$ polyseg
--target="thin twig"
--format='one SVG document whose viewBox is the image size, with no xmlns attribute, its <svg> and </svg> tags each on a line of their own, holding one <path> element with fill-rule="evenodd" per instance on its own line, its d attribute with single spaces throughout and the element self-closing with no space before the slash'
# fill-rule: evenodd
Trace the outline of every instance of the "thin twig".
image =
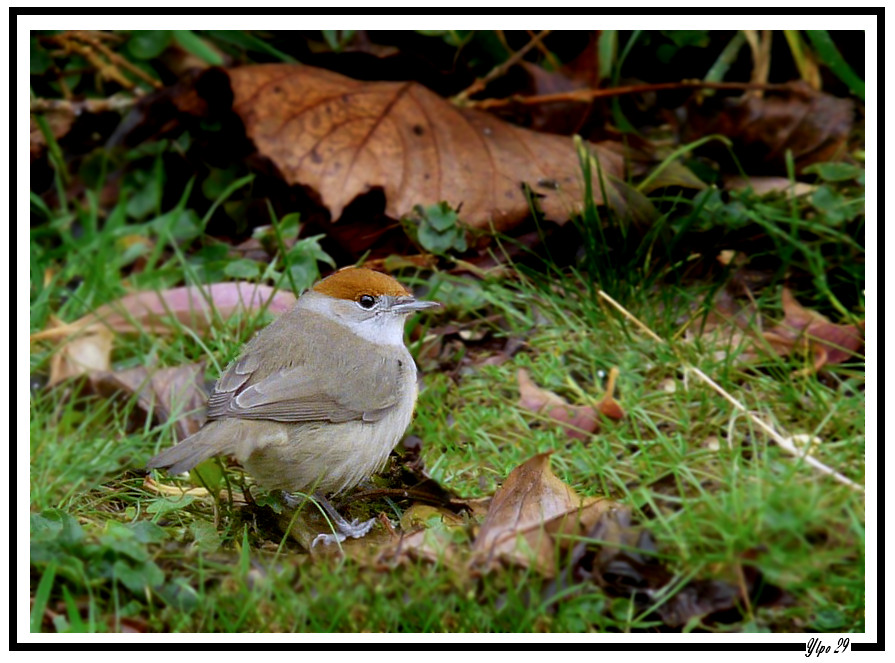
<svg viewBox="0 0 895 663">
<path fill-rule="evenodd" d="M 123 74 L 121 68 L 155 88 L 161 88 L 161 83 L 144 71 L 107 47 L 96 35 L 88 31 L 71 31 L 48 38 L 58 44 L 68 53 L 76 53 L 82 55 L 96 70 L 102 78 L 116 83 L 127 89 L 135 88 L 135 83 Z"/>
<path fill-rule="evenodd" d="M 792 441 L 792 437 L 782 435 L 765 422 L 698 368 L 682 360 L 684 368 L 699 378 L 729 402 L 738 410 L 744 413 L 753 423 L 764 431 L 782 448 L 791 454 L 802 459 L 822 472 L 831 476 L 841 483 L 860 492 L 864 492 L 864 487 L 831 468 L 807 453 L 799 450 Z M 668 344 L 603 290 L 598 290 L 599 295 L 638 327 L 651 338 L 661 344 Z"/>
<path fill-rule="evenodd" d="M 545 46 L 541 40 L 536 41 L 536 47 L 547 60 L 554 69 L 558 69 L 563 65 L 552 52 Z M 533 30 L 526 30 L 527 33 L 533 40 L 536 36 Z"/>
<path fill-rule="evenodd" d="M 494 67 L 489 73 L 473 82 L 470 86 L 452 98 L 453 103 L 460 106 L 467 105 L 470 96 L 482 90 L 493 80 L 501 76 L 511 67 L 520 61 L 527 53 L 532 48 L 538 45 L 552 31 L 548 30 L 543 30 L 535 36 L 524 46 L 504 62 Z"/>
<path fill-rule="evenodd" d="M 689 81 L 636 85 L 599 89 L 585 89 L 542 95 L 530 96 L 514 95 L 500 99 L 466 100 L 465 105 L 481 109 L 486 109 L 516 104 L 521 105 L 535 105 L 570 101 L 589 102 L 595 99 L 659 91 L 686 89 L 751 90 L 780 91 L 806 95 L 814 93 L 804 88 L 789 84 Z"/>
<path fill-rule="evenodd" d="M 116 94 L 104 99 L 89 99 L 77 100 L 33 98 L 30 102 L 30 113 L 41 113 L 57 111 L 69 112 L 76 116 L 84 112 L 95 113 L 123 110 L 133 106 L 139 101 L 139 96 L 133 96 L 122 94 Z"/>
<path fill-rule="evenodd" d="M 110 49 L 92 34 L 88 32 L 82 32 L 78 35 L 86 42 L 102 53 L 109 61 L 114 66 L 121 67 L 150 85 L 157 89 L 161 87 L 161 83 L 146 72 L 130 62 L 120 55 Z"/>
</svg>

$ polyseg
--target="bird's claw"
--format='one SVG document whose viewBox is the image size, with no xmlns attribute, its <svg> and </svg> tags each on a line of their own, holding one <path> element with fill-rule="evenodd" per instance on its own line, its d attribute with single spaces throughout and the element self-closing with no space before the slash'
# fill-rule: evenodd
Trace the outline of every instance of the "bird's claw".
<svg viewBox="0 0 895 663">
<path fill-rule="evenodd" d="M 377 520 L 373 518 L 360 523 L 359 519 L 354 519 L 350 522 L 334 523 L 336 531 L 332 533 L 320 533 L 311 543 L 312 548 L 319 544 L 326 545 L 343 542 L 348 538 L 362 538 L 370 531 Z"/>
</svg>

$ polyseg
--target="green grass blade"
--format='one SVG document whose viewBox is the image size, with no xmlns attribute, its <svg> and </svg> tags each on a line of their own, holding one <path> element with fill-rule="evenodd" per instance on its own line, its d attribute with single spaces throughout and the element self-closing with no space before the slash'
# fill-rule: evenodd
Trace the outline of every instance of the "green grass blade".
<svg viewBox="0 0 895 663">
<path fill-rule="evenodd" d="M 215 66 L 223 66 L 223 61 L 221 56 L 202 39 L 190 30 L 174 30 L 173 33 L 175 39 L 181 47 L 192 54 L 200 58 L 209 64 Z"/>
<path fill-rule="evenodd" d="M 849 87 L 851 91 L 861 99 L 865 100 L 865 83 L 854 71 L 844 58 L 826 30 L 807 30 L 806 32 L 820 59 L 839 79 Z"/>
<path fill-rule="evenodd" d="M 50 592 L 54 582 L 57 566 L 56 562 L 51 562 L 47 567 L 40 580 L 36 591 L 30 617 L 30 630 L 33 634 L 41 632 L 41 627 L 44 613 L 48 603 Z"/>
</svg>

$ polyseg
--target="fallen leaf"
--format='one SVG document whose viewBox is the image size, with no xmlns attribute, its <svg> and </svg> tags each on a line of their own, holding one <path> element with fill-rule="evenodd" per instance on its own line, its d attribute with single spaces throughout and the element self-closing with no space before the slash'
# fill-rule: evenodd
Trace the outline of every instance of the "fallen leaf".
<svg viewBox="0 0 895 663">
<path fill-rule="evenodd" d="M 288 183 L 306 186 L 317 192 L 335 221 L 357 196 L 381 187 L 385 195 L 387 215 L 395 220 L 410 214 L 415 205 L 445 202 L 455 209 L 460 208 L 463 221 L 474 228 L 491 228 L 502 233 L 531 214 L 523 185 L 530 186 L 545 217 L 563 223 L 581 207 L 584 189 L 580 163 L 571 138 L 537 133 L 504 122 L 485 112 L 458 108 L 415 82 L 364 82 L 325 70 L 301 65 L 275 64 L 247 66 L 228 70 L 233 94 L 233 110 L 240 116 L 259 153 L 271 160 Z M 600 146 L 593 146 L 605 174 L 622 176 L 622 163 L 617 154 Z M 593 189 L 595 197 L 601 189 L 595 178 Z"/>
<path fill-rule="evenodd" d="M 377 562 L 390 568 L 406 563 L 421 561 L 448 566 L 458 574 L 465 572 L 462 565 L 458 560 L 458 551 L 453 531 L 458 529 L 458 525 L 447 522 L 434 527 L 419 528 L 399 535 L 395 535 L 394 540 L 388 545 L 382 548 L 377 558 Z"/>
<path fill-rule="evenodd" d="M 782 292 L 782 304 L 785 317 L 780 324 L 762 334 L 764 338 L 778 354 L 785 355 L 800 347 L 806 347 L 814 357 L 813 369 L 817 371 L 827 364 L 840 363 L 854 357 L 863 346 L 863 329 L 855 325 L 841 325 L 832 323 L 824 316 L 801 306 L 789 290 L 785 287 Z"/>
<path fill-rule="evenodd" d="M 205 421 L 204 410 L 208 396 L 203 387 L 205 372 L 204 361 L 167 368 L 156 369 L 140 366 L 119 372 L 102 372 L 91 376 L 91 382 L 97 391 L 108 396 L 116 392 L 136 395 L 138 405 L 147 417 L 153 417 L 158 421 L 176 420 L 178 439 L 182 440 L 197 431 Z"/>
<path fill-rule="evenodd" d="M 145 620 L 135 617 L 120 617 L 117 622 L 119 628 L 118 632 L 125 634 L 130 633 L 142 634 L 150 631 L 149 625 Z M 116 622 L 111 618 L 107 618 L 107 623 L 110 631 L 114 631 Z"/>
<path fill-rule="evenodd" d="M 686 338 L 691 341 L 698 340 L 713 350 L 714 356 L 723 360 L 730 352 L 737 351 L 737 361 L 746 363 L 755 361 L 770 354 L 786 357 L 795 352 L 809 353 L 813 358 L 811 370 L 815 372 L 829 364 L 841 363 L 858 356 L 864 344 L 864 332 L 863 321 L 856 325 L 831 323 L 824 315 L 802 307 L 788 289 L 784 288 L 781 295 L 784 319 L 769 329 L 763 330 L 763 323 L 751 298 L 745 305 L 739 303 L 732 295 L 729 288 L 724 288 L 716 295 L 713 306 L 705 316 L 701 317 L 698 324 L 687 329 Z"/>
<path fill-rule="evenodd" d="M 659 213 L 651 200 L 641 191 L 618 178 L 608 177 L 606 181 L 605 191 L 607 198 L 607 205 L 618 217 L 629 220 L 633 227 L 643 232 L 652 227 L 654 222 L 658 218 Z"/>
<path fill-rule="evenodd" d="M 793 182 L 788 177 L 776 176 L 754 176 L 744 177 L 740 175 L 723 176 L 724 189 L 742 191 L 750 189 L 758 196 L 762 196 L 772 193 L 782 194 L 789 198 L 806 196 L 817 190 L 819 186 L 802 182 Z"/>
<path fill-rule="evenodd" d="M 197 331 L 205 331 L 214 319 L 228 319 L 234 315 L 266 308 L 273 314 L 278 315 L 290 309 L 296 301 L 295 296 L 289 292 L 247 282 L 229 282 L 202 286 L 189 286 L 174 288 L 158 292 L 148 291 L 128 295 L 113 303 L 104 305 L 75 324 L 102 324 L 118 332 L 150 331 L 160 333 L 171 331 L 170 317 Z"/>
<path fill-rule="evenodd" d="M 570 583 L 592 582 L 612 596 L 620 596 L 634 600 L 637 612 L 641 613 L 653 608 L 667 627 L 679 628 L 696 618 L 709 621 L 720 618 L 728 611 L 737 611 L 737 620 L 744 601 L 743 589 L 753 607 L 772 603 L 781 596 L 782 591 L 766 582 L 752 561 L 749 551 L 742 556 L 751 564 L 738 564 L 742 570 L 742 583 L 716 578 L 691 580 L 667 597 L 668 588 L 675 580 L 675 576 L 658 557 L 656 544 L 650 532 L 634 524 L 630 509 L 619 507 L 604 510 L 586 535 L 587 539 L 576 544 L 571 554 L 569 563 L 548 591 L 547 601 L 554 595 L 568 596 Z M 737 575 L 732 567 L 728 575 Z"/>
<path fill-rule="evenodd" d="M 544 453 L 534 457 L 513 470 L 493 497 L 487 514 L 473 545 L 474 561 L 488 568 L 500 561 L 507 561 L 524 566 L 530 566 L 549 577 L 556 573 L 557 567 L 556 555 L 559 542 L 565 537 L 580 535 L 590 530 L 603 512 L 614 507 L 614 503 L 598 498 L 582 498 L 570 487 L 553 474 L 549 466 L 550 453 Z"/>
<path fill-rule="evenodd" d="M 195 498 L 204 499 L 212 497 L 209 492 L 205 487 L 196 487 L 185 489 L 178 485 L 170 485 L 156 482 L 148 473 L 143 479 L 143 488 L 150 492 L 158 494 L 166 497 L 181 497 L 185 495 Z M 231 487 L 220 490 L 216 498 L 222 501 L 232 499 L 233 503 L 240 506 L 248 505 L 250 503 L 242 492 Z"/>
<path fill-rule="evenodd" d="M 265 308 L 277 315 L 289 309 L 297 301 L 292 293 L 246 282 L 212 284 L 208 286 L 193 286 L 174 288 L 159 292 L 139 292 L 125 296 L 114 302 L 100 306 L 94 311 L 72 323 L 65 324 L 54 320 L 48 328 L 31 335 L 31 342 L 50 340 L 62 341 L 51 361 L 49 385 L 80 375 L 88 375 L 109 370 L 111 353 L 115 333 L 132 333 L 136 332 L 167 333 L 173 330 L 175 320 L 198 333 L 206 330 L 215 318 L 226 319 L 236 314 Z"/>
<path fill-rule="evenodd" d="M 663 165 L 661 170 L 658 170 L 655 174 L 651 174 L 647 185 L 639 190 L 644 193 L 650 193 L 668 187 L 678 187 L 688 189 L 702 190 L 708 188 L 708 185 L 680 161 L 672 161 Z"/>
<path fill-rule="evenodd" d="M 785 95 L 759 97 L 751 94 L 738 98 L 724 100 L 720 110 L 713 105 L 690 111 L 685 126 L 685 142 L 709 134 L 721 134 L 734 142 L 733 150 L 740 162 L 761 164 L 782 174 L 786 173 L 785 155 L 787 151 L 792 151 L 797 173 L 812 163 L 832 161 L 843 151 L 854 121 L 855 106 L 852 100 L 815 92 L 806 86 L 797 84 L 793 86 L 796 91 Z M 716 151 L 720 158 L 725 159 L 726 148 L 709 144 L 706 148 Z"/>
<path fill-rule="evenodd" d="M 73 332 L 67 331 L 68 339 L 50 358 L 50 371 L 48 386 L 52 386 L 64 380 L 82 375 L 108 371 L 110 367 L 113 336 L 112 332 L 105 327 L 91 326 Z M 67 329 L 67 325 L 53 318 L 47 331 Z"/>
<path fill-rule="evenodd" d="M 520 368 L 517 373 L 520 392 L 519 407 L 536 413 L 543 414 L 563 425 L 564 430 L 569 437 L 580 439 L 585 439 L 598 428 L 599 424 L 596 411 L 591 406 L 573 406 L 555 393 L 542 389 L 533 382 L 525 369 Z"/>
<path fill-rule="evenodd" d="M 539 65 L 522 61 L 503 76 L 485 89 L 485 96 L 507 101 L 504 105 L 491 109 L 496 115 L 537 131 L 565 135 L 579 134 L 595 103 L 573 98 L 563 99 L 562 94 L 590 88 L 598 83 L 592 73 L 571 70 L 569 64 L 557 70 L 548 71 Z M 535 105 L 515 103 L 513 97 L 543 96 L 541 95 L 556 95 L 556 100 Z M 580 62 L 589 55 L 586 51 L 575 59 Z"/>
<path fill-rule="evenodd" d="M 68 108 L 59 108 L 47 112 L 43 114 L 52 137 L 57 140 L 61 138 L 67 134 L 75 120 L 75 114 Z M 46 137 L 32 114 L 30 118 L 30 161 L 34 161 L 43 155 L 47 145 Z"/>
</svg>

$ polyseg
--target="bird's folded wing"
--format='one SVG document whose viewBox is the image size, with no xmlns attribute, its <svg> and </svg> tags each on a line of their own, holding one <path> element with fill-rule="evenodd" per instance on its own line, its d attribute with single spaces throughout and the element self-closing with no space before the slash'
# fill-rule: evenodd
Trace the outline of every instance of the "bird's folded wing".
<svg viewBox="0 0 895 663">
<path fill-rule="evenodd" d="M 229 367 L 219 380 L 208 402 L 208 420 L 228 417 L 293 422 L 329 421 L 335 423 L 354 420 L 375 421 L 383 417 L 397 402 L 400 396 L 401 363 L 390 357 L 382 356 L 350 371 L 335 371 L 329 376 L 313 373 L 305 366 L 300 365 L 276 371 L 264 377 L 257 376 L 258 367 L 248 358 L 241 359 Z"/>
</svg>

